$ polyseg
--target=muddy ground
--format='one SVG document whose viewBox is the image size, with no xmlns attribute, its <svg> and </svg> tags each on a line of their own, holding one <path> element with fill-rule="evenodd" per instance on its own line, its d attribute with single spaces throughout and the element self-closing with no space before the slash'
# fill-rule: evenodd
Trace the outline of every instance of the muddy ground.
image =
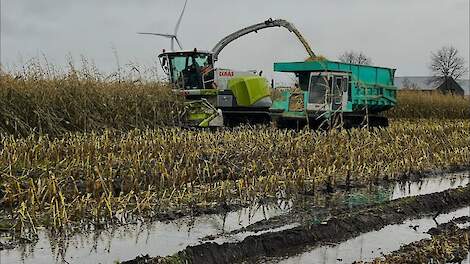
<svg viewBox="0 0 470 264">
<path fill-rule="evenodd" d="M 240 242 L 219 244 L 211 242 L 189 247 L 172 256 L 151 258 L 147 257 L 141 257 L 123 263 L 131 264 L 138 263 L 211 263 L 259 262 L 261 257 L 272 257 L 293 254 L 304 251 L 307 246 L 318 245 L 322 243 L 336 243 L 356 236 L 362 233 L 380 229 L 388 225 L 402 222 L 407 219 L 425 215 L 436 215 L 455 209 L 470 205 L 470 186 L 452 190 L 414 197 L 409 197 L 397 200 L 384 204 L 367 206 L 352 212 L 348 210 L 337 210 L 326 222 L 307 224 L 277 232 L 271 232 L 249 237 Z"/>
</svg>

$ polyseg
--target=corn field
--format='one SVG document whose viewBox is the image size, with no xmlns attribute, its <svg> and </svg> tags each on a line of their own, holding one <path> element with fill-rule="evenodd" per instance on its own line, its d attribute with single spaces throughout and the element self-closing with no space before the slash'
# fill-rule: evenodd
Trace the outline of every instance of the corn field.
<svg viewBox="0 0 470 264">
<path fill-rule="evenodd" d="M 106 129 L 129 130 L 136 128 L 152 128 L 178 124 L 178 114 L 182 107 L 182 102 L 165 84 L 157 82 L 143 81 L 139 78 L 134 79 L 130 78 L 105 77 L 87 68 L 79 71 L 72 68 L 67 73 L 50 73 L 43 68 L 35 69 L 15 74 L 0 71 L 0 132 L 14 135 L 27 136 L 32 133 L 59 136 L 67 132 L 79 131 L 83 132 Z"/>
<path fill-rule="evenodd" d="M 119 221 L 132 216 L 150 216 L 156 213 L 184 207 L 207 207 L 215 204 L 251 202 L 263 197 L 332 188 L 346 184 L 366 184 L 386 180 L 394 180 L 408 173 L 465 164 L 470 164 L 470 120 L 411 121 L 402 120 L 394 122 L 388 129 L 317 132 L 308 130 L 298 132 L 267 127 L 244 127 L 234 130 L 206 131 L 192 131 L 176 128 L 158 128 L 150 130 L 133 130 L 125 133 L 109 130 L 99 133 L 69 133 L 60 138 L 32 134 L 21 139 L 4 133 L 1 137 L 0 166 L 0 205 L 10 211 L 16 221 L 11 223 L 16 230 L 34 232 L 35 227 L 44 225 L 56 229 L 80 223 L 101 223 L 109 221 Z"/>
<path fill-rule="evenodd" d="M 470 97 L 447 95 L 436 92 L 427 92 L 407 90 L 398 91 L 398 105 L 386 113 L 387 116 L 393 118 L 426 118 L 449 119 L 470 119 Z"/>
<path fill-rule="evenodd" d="M 399 106 L 386 114 L 394 119 L 390 128 L 371 130 L 293 131 L 264 127 L 243 127 L 231 130 L 205 131 L 192 131 L 178 128 L 178 116 L 182 109 L 182 100 L 163 83 L 156 81 L 146 81 L 138 75 L 119 72 L 105 77 L 84 60 L 82 69 L 78 70 L 71 64 L 67 72 L 58 74 L 53 68 L 32 63 L 23 72 L 9 73 L 0 70 L 0 206 L 2 213 L 10 215 L 8 223 L 0 222 L 0 226 L 14 229 L 20 232 L 36 232 L 36 227 L 45 226 L 55 230 L 66 227 L 122 221 L 129 217 L 149 217 L 161 212 L 196 207 L 205 208 L 223 203 L 238 204 L 252 202 L 261 198 L 307 191 L 330 190 L 340 185 L 368 184 L 386 179 L 393 180 L 412 172 L 470 164 L 470 104 L 467 99 L 436 94 L 399 93 Z"/>
<path fill-rule="evenodd" d="M 85 60 L 81 69 L 77 69 L 71 64 L 66 72 L 59 73 L 51 66 L 42 66 L 38 63 L 31 63 L 24 71 L 13 73 L 0 70 L 0 132 L 24 137 L 32 134 L 47 134 L 51 136 L 60 136 L 68 132 L 80 132 L 101 131 L 108 129 L 127 131 L 137 128 L 142 129 L 179 125 L 179 114 L 182 110 L 182 101 L 164 82 L 152 81 L 130 72 L 125 73 L 117 72 L 109 76 L 101 74 Z M 425 118 L 448 119 L 470 119 L 470 98 L 412 91 L 399 91 L 398 96 L 398 106 L 387 112 L 386 115 L 391 118 Z"/>
</svg>

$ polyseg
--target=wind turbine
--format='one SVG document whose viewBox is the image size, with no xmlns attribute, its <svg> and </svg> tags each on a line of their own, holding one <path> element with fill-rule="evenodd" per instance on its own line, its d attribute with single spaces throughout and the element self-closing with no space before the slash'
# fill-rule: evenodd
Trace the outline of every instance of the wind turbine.
<svg viewBox="0 0 470 264">
<path fill-rule="evenodd" d="M 154 33 L 150 32 L 138 32 L 138 34 L 151 35 L 165 37 L 170 39 L 171 41 L 171 50 L 175 52 L 174 45 L 175 40 L 180 49 L 184 49 L 183 48 L 179 40 L 178 41 L 178 36 L 177 36 L 180 25 L 186 8 L 188 0 L 186 0 L 183 8 L 175 27 L 174 32 L 173 34 Z"/>
</svg>

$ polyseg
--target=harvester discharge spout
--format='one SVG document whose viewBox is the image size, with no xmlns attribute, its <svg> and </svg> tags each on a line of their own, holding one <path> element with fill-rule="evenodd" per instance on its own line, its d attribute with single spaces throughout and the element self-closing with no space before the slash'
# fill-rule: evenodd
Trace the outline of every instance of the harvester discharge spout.
<svg viewBox="0 0 470 264">
<path fill-rule="evenodd" d="M 291 23 L 285 20 L 281 19 L 275 19 L 275 21 L 271 18 L 263 22 L 250 26 L 249 26 L 239 30 L 227 36 L 217 43 L 212 50 L 213 54 L 214 61 L 218 61 L 218 56 L 223 49 L 229 44 L 239 38 L 253 32 L 257 32 L 262 29 L 274 27 L 281 27 L 285 28 L 291 32 L 295 34 L 306 50 L 308 54 L 311 58 L 316 56 L 308 42 L 303 36 L 299 30 Z"/>
</svg>

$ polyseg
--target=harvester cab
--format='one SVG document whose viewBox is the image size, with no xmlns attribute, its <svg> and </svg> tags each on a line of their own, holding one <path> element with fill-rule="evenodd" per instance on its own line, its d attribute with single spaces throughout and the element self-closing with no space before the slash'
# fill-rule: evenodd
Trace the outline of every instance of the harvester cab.
<svg viewBox="0 0 470 264">
<path fill-rule="evenodd" d="M 166 52 L 165 50 L 158 56 L 163 70 L 167 76 L 170 84 L 175 92 L 185 97 L 184 110 L 180 118 L 183 122 L 182 126 L 197 127 L 218 127 L 224 124 L 222 111 L 215 106 L 214 102 L 217 95 L 217 91 L 213 86 L 213 61 L 211 52 L 201 51 L 195 49 L 191 51 L 176 51 Z"/>
<path fill-rule="evenodd" d="M 159 55 L 159 60 L 164 71 L 167 75 L 171 84 L 173 84 L 177 89 L 184 90 L 192 90 L 199 89 L 212 88 L 214 79 L 213 72 L 213 57 L 211 52 L 195 50 L 191 51 L 165 52 Z"/>
<path fill-rule="evenodd" d="M 162 67 L 167 76 L 170 83 L 173 87 L 174 91 L 185 97 L 185 109 L 181 118 L 186 126 L 209 127 L 214 127 L 226 125 L 233 125 L 252 120 L 257 122 L 260 118 L 266 121 L 270 121 L 269 110 L 272 104 L 268 82 L 264 77 L 258 75 L 256 71 L 236 71 L 229 69 L 214 68 L 214 53 L 195 49 L 191 51 L 164 52 L 158 56 Z"/>
</svg>

